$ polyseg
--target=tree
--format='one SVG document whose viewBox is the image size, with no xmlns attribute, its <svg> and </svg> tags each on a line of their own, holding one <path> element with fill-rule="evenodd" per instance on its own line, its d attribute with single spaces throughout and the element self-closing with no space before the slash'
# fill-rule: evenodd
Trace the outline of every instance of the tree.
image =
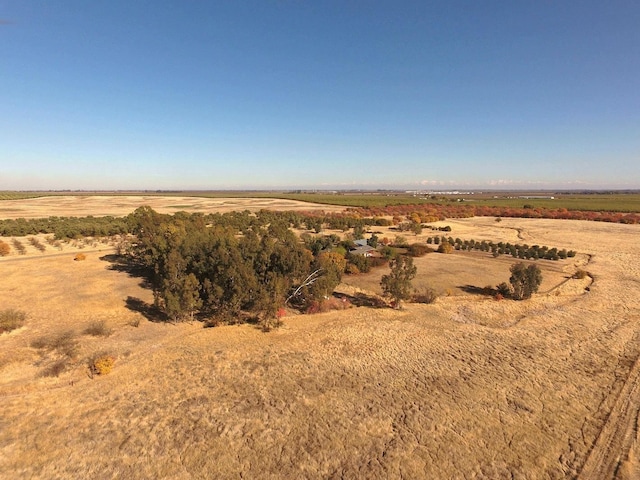
<svg viewBox="0 0 640 480">
<path fill-rule="evenodd" d="M 527 266 L 524 262 L 520 262 L 511 266 L 510 270 L 511 272 L 510 282 L 513 290 L 512 295 L 514 299 L 518 300 L 529 299 L 532 295 L 532 294 L 537 292 L 542 281 L 542 274 L 540 269 L 537 265 L 531 264 Z"/>
<path fill-rule="evenodd" d="M 399 255 L 390 261 L 390 274 L 383 276 L 381 280 L 381 286 L 385 295 L 391 297 L 395 304 L 395 308 L 399 309 L 401 300 L 405 300 L 411 297 L 413 290 L 411 282 L 416 275 L 417 271 L 417 267 L 415 266 L 411 257 Z"/>
</svg>

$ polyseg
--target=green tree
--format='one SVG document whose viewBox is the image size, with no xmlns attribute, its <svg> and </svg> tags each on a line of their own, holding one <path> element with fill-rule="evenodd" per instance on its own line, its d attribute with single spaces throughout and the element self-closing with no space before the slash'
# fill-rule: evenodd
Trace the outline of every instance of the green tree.
<svg viewBox="0 0 640 480">
<path fill-rule="evenodd" d="M 381 280 L 381 286 L 385 295 L 391 297 L 394 303 L 395 308 L 399 309 L 401 301 L 410 298 L 413 292 L 413 287 L 411 282 L 416 275 L 417 269 L 413 262 L 413 258 L 403 255 L 398 255 L 390 261 L 390 274 L 383 276 Z"/>
<path fill-rule="evenodd" d="M 542 281 L 542 274 L 540 269 L 537 265 L 531 264 L 527 266 L 524 262 L 520 262 L 510 266 L 511 276 L 509 280 L 512 286 L 512 295 L 514 299 L 521 300 L 530 298 L 532 294 L 537 292 Z"/>
</svg>

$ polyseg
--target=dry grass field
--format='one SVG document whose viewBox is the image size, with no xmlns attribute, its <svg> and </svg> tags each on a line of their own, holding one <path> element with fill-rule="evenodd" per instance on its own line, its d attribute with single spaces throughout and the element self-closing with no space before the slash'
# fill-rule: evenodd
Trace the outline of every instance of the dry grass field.
<svg viewBox="0 0 640 480">
<path fill-rule="evenodd" d="M 41 218 L 51 216 L 108 216 L 125 216 L 140 206 L 146 205 L 151 207 L 158 212 L 171 214 L 180 211 L 207 213 L 268 209 L 273 210 L 310 210 L 341 211 L 344 207 L 303 202 L 294 200 L 265 198 L 261 199 L 251 198 L 212 198 L 169 196 L 110 196 L 106 195 L 86 196 L 55 196 L 13 200 L 4 200 L 0 202 L 0 219 L 29 218 Z"/>
<path fill-rule="evenodd" d="M 401 311 L 361 307 L 309 316 L 287 315 L 282 328 L 265 334 L 251 324 L 204 329 L 200 323 L 172 325 L 154 322 L 139 305 L 153 300 L 141 279 L 119 270 L 111 261 L 112 246 L 99 244 L 85 247 L 86 261 L 72 261 L 77 248 L 69 245 L 0 258 L 0 309 L 13 308 L 27 312 L 26 326 L 0 336 L 0 478 L 78 479 L 347 478 L 522 478 L 638 478 L 637 423 L 640 404 L 640 262 L 638 226 L 575 221 L 475 218 L 447 221 L 454 237 L 526 242 L 577 250 L 580 254 L 563 262 L 540 262 L 545 280 L 540 293 L 524 303 L 467 293 L 460 287 L 493 285 L 508 280 L 511 259 L 475 254 L 431 254 L 416 260 L 419 270 L 416 285 L 432 287 L 444 294 L 432 305 L 408 305 Z M 375 292 L 382 270 L 362 277 L 346 277 L 341 290 Z M 100 352 L 116 358 L 112 373 L 91 377 L 87 360 Z M 593 277 L 580 280 L 569 278 L 578 267 L 589 271 Z M 84 333 L 91 326 L 102 325 L 104 336 Z"/>
</svg>

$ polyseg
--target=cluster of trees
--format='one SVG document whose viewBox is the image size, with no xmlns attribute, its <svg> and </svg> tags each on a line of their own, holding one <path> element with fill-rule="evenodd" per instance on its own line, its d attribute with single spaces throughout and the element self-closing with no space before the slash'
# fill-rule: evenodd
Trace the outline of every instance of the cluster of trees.
<svg viewBox="0 0 640 480">
<path fill-rule="evenodd" d="M 441 204 L 431 203 L 418 205 L 395 205 L 383 207 L 369 207 L 349 208 L 349 212 L 365 217 L 380 217 L 389 216 L 411 220 L 412 216 L 418 215 L 423 222 L 431 222 L 448 218 L 468 218 L 476 216 L 483 216 L 529 218 L 566 219 L 597 221 L 631 224 L 640 224 L 640 213 L 630 213 L 602 211 L 569 210 L 565 208 L 545 208 L 541 207 L 529 208 L 501 207 L 480 205 L 458 204 Z"/>
<path fill-rule="evenodd" d="M 577 253 L 572 250 L 560 249 L 553 247 L 542 246 L 536 245 L 530 246 L 526 244 L 512 244 L 508 242 L 501 242 L 495 243 L 491 241 L 462 240 L 459 238 L 441 236 L 427 237 L 426 243 L 431 244 L 440 245 L 439 251 L 448 251 L 457 250 L 468 251 L 477 250 L 491 253 L 496 257 L 502 255 L 510 255 L 515 258 L 537 260 L 537 259 L 558 260 L 574 257 Z M 449 244 L 450 249 L 441 248 L 444 244 Z"/>
<path fill-rule="evenodd" d="M 14 237 L 41 234 L 54 234 L 56 239 L 72 239 L 90 236 L 108 236 L 126 233 L 130 230 L 126 218 L 108 216 L 102 217 L 59 217 L 53 216 L 48 218 L 32 219 L 21 218 L 0 220 L 0 236 L 10 236 Z"/>
<path fill-rule="evenodd" d="M 156 304 L 169 318 L 175 321 L 191 318 L 198 312 L 214 318 L 239 318 L 251 316 L 264 323 L 274 319 L 279 309 L 287 304 L 301 307 L 330 294 L 340 281 L 346 266 L 346 259 L 341 253 L 322 249 L 314 251 L 307 248 L 289 228 L 289 224 L 274 216 L 268 227 L 249 222 L 241 232 L 222 215 L 219 222 L 207 223 L 204 215 L 179 213 L 172 216 L 162 215 L 147 207 L 141 207 L 132 214 L 130 220 L 137 239 L 130 252 L 131 260 L 148 269 Z"/>
</svg>

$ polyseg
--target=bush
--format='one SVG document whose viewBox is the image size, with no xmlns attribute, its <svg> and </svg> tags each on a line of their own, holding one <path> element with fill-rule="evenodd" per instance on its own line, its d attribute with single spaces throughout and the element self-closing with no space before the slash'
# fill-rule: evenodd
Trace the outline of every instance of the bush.
<svg viewBox="0 0 640 480">
<path fill-rule="evenodd" d="M 437 252 L 440 253 L 449 254 L 453 252 L 454 248 L 450 243 L 445 241 L 446 242 L 441 242 L 438 248 Z"/>
<path fill-rule="evenodd" d="M 361 273 L 358 267 L 352 263 L 348 263 L 344 272 L 350 275 L 356 275 Z"/>
<path fill-rule="evenodd" d="M 57 377 L 67 369 L 69 364 L 69 358 L 65 357 L 55 361 L 42 371 L 40 375 L 44 377 Z"/>
<path fill-rule="evenodd" d="M 107 337 L 111 335 L 113 330 L 107 327 L 105 320 L 100 321 L 94 321 L 85 329 L 83 333 L 89 335 L 94 336 L 98 336 Z"/>
<path fill-rule="evenodd" d="M 0 334 L 14 330 L 19 328 L 23 326 L 25 322 L 26 318 L 26 314 L 21 311 L 10 309 L 0 311 Z"/>
<path fill-rule="evenodd" d="M 583 279 L 588 276 L 589 276 L 589 273 L 586 271 L 582 269 L 578 269 L 573 276 L 573 278 L 578 279 Z"/>
<path fill-rule="evenodd" d="M 44 252 L 47 248 L 40 242 L 38 238 L 34 237 L 30 237 L 28 240 L 31 245 L 35 248 L 41 252 Z"/>
<path fill-rule="evenodd" d="M 408 246 L 407 251 L 408 255 L 415 257 L 420 257 L 425 255 L 434 251 L 434 250 L 424 244 L 420 243 L 414 243 Z"/>
<path fill-rule="evenodd" d="M 21 255 L 25 255 L 26 253 L 26 249 L 24 245 L 18 240 L 13 238 L 12 242 L 14 249 Z"/>
<path fill-rule="evenodd" d="M 505 282 L 503 282 L 496 286 L 497 293 L 496 296 L 499 295 L 503 298 L 508 297 L 511 295 L 511 287 Z"/>
<path fill-rule="evenodd" d="M 343 310 L 351 307 L 352 306 L 350 302 L 344 298 L 343 299 L 339 299 L 335 297 L 331 297 L 326 299 L 318 301 L 319 300 L 312 301 L 305 311 L 306 314 L 324 313 L 333 310 Z"/>
<path fill-rule="evenodd" d="M 425 288 L 419 292 L 415 293 L 412 298 L 413 303 L 431 304 L 434 303 L 438 296 L 434 289 L 429 288 Z"/>
<path fill-rule="evenodd" d="M 0 256 L 7 256 L 10 252 L 10 245 L 5 242 L 1 240 L 0 241 Z"/>
<path fill-rule="evenodd" d="M 111 372 L 115 363 L 115 357 L 111 355 L 107 354 L 98 354 L 89 359 L 89 369 L 92 377 L 95 375 L 105 375 Z"/>
<path fill-rule="evenodd" d="M 35 340 L 31 344 L 32 347 L 45 350 L 58 352 L 60 354 L 70 358 L 73 358 L 77 356 L 79 346 L 73 331 L 66 331 L 51 337 L 41 337 Z"/>
</svg>

